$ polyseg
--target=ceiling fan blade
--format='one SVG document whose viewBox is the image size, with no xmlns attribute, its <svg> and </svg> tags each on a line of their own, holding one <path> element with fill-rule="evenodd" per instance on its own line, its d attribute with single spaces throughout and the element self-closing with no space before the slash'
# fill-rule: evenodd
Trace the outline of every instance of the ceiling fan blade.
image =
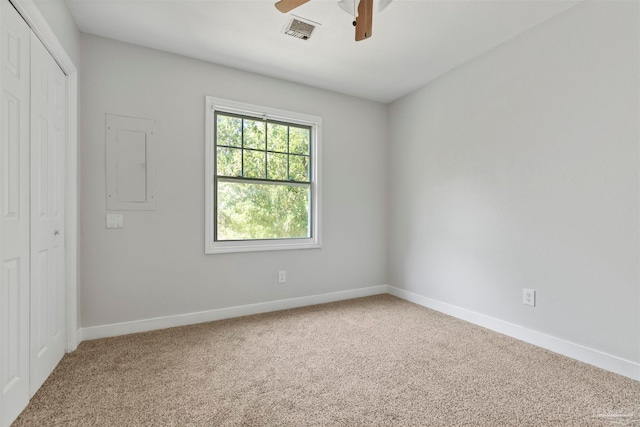
<svg viewBox="0 0 640 427">
<path fill-rule="evenodd" d="M 281 0 L 276 3 L 275 2 L 275 6 L 280 12 L 284 13 L 287 13 L 292 10 L 308 2 L 310 0 Z"/>
<path fill-rule="evenodd" d="M 358 7 L 358 15 L 356 19 L 355 38 L 356 41 L 360 41 L 371 37 L 372 31 L 373 0 L 360 0 Z"/>
</svg>

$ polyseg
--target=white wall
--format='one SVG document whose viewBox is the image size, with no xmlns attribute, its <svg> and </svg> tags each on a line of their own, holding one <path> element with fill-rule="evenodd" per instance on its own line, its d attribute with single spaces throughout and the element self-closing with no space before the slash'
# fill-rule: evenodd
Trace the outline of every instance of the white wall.
<svg viewBox="0 0 640 427">
<path fill-rule="evenodd" d="M 86 327 L 339 291 L 384 284 L 386 276 L 386 177 L 385 173 L 386 107 L 380 104 L 244 72 L 170 54 L 83 34 L 81 40 L 82 66 L 82 235 L 81 326 Z M 237 254 L 204 255 L 204 106 L 207 95 L 321 116 L 323 120 L 323 249 Z M 156 212 L 124 212 L 124 229 L 105 230 L 105 113 L 157 119 L 158 207 Z M 288 284 L 277 285 L 277 270 L 287 270 Z"/>
<path fill-rule="evenodd" d="M 389 284 L 433 299 L 544 333 L 631 361 L 640 362 L 639 217 L 639 11 L 637 2 L 585 2 L 436 80 L 390 105 Z M 536 289 L 539 303 L 535 309 L 521 304 L 523 287 Z"/>
</svg>

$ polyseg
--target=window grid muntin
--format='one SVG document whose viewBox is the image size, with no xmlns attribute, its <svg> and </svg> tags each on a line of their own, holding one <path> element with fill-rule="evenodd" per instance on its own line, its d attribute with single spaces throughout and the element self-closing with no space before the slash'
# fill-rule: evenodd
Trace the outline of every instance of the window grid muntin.
<svg viewBox="0 0 640 427">
<path fill-rule="evenodd" d="M 214 114 L 214 130 L 213 134 L 214 140 L 213 156 L 215 173 L 214 178 L 214 202 L 213 211 L 214 217 L 213 223 L 214 241 L 221 242 L 280 241 L 300 240 L 300 237 L 288 238 L 268 238 L 233 240 L 218 240 L 218 208 L 217 204 L 218 196 L 218 183 L 231 181 L 260 183 L 270 185 L 293 186 L 307 186 L 309 195 L 307 224 L 308 232 L 306 239 L 314 238 L 313 200 L 314 202 L 312 160 L 311 156 L 313 140 L 313 127 L 287 122 L 225 112 L 216 110 Z M 287 155 L 287 177 L 290 178 L 290 156 L 307 157 L 307 181 L 284 180 L 276 180 L 268 179 L 268 153 L 283 154 Z M 241 118 L 242 122 L 240 127 L 241 133 L 241 147 L 218 144 L 218 116 Z M 217 147 L 241 150 L 241 177 L 235 177 L 218 175 L 218 156 Z M 265 122 L 265 131 L 264 150 L 252 148 L 245 148 L 244 119 Z M 245 177 L 244 151 L 256 151 L 264 153 L 265 169 L 265 179 Z M 287 125 L 287 153 L 268 149 L 268 123 Z M 308 130 L 308 141 L 307 154 L 291 154 L 290 131 L 292 127 Z"/>
<path fill-rule="evenodd" d="M 232 113 L 228 113 L 223 111 L 215 111 L 214 116 L 214 141 L 215 145 L 214 156 L 216 177 L 227 177 L 223 175 L 218 175 L 217 160 L 217 147 L 243 150 L 241 151 L 241 172 L 243 178 L 252 179 L 245 176 L 244 151 L 256 151 L 263 152 L 265 157 L 265 177 L 268 181 L 268 153 L 284 154 L 287 155 L 287 182 L 302 182 L 311 183 L 313 174 L 311 157 L 313 140 L 313 136 L 312 127 L 288 122 Z M 238 118 L 242 120 L 240 128 L 241 132 L 241 147 L 223 144 L 218 144 L 218 116 Z M 265 129 L 264 150 L 245 147 L 245 134 L 244 119 L 255 121 L 259 121 L 265 123 Z M 269 150 L 268 137 L 269 139 L 268 124 L 270 123 L 287 126 L 287 152 L 273 150 Z M 291 153 L 290 131 L 292 127 L 306 130 L 309 137 L 307 154 Z M 290 160 L 290 156 L 299 156 L 307 158 L 307 181 L 290 180 L 290 168 L 291 164 Z"/>
</svg>

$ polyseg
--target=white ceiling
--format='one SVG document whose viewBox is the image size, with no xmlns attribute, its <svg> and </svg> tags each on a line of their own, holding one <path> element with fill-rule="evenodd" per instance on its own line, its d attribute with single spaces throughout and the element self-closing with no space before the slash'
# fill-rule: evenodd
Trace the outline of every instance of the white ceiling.
<svg viewBox="0 0 640 427">
<path fill-rule="evenodd" d="M 310 40 L 305 41 L 280 33 L 290 18 L 290 14 L 282 14 L 275 9 L 273 0 L 66 0 L 80 30 L 87 33 L 187 56 L 266 75 L 382 102 L 390 102 L 410 92 L 442 74 L 571 7 L 583 0 L 395 0 L 384 12 L 374 13 L 373 34 L 369 40 L 354 42 L 353 18 L 337 7 L 337 0 L 314 0 L 294 10 L 293 14 L 319 23 Z"/>
</svg>

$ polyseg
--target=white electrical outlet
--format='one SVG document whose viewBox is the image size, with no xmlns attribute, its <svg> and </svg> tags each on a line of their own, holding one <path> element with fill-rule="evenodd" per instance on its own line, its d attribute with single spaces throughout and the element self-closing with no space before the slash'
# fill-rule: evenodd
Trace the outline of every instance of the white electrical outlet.
<svg viewBox="0 0 640 427">
<path fill-rule="evenodd" d="M 282 270 L 278 272 L 278 283 L 286 283 L 286 271 Z"/>
<path fill-rule="evenodd" d="M 524 288 L 523 289 L 523 304 L 535 307 L 536 303 L 535 292 L 535 290 Z"/>
</svg>

